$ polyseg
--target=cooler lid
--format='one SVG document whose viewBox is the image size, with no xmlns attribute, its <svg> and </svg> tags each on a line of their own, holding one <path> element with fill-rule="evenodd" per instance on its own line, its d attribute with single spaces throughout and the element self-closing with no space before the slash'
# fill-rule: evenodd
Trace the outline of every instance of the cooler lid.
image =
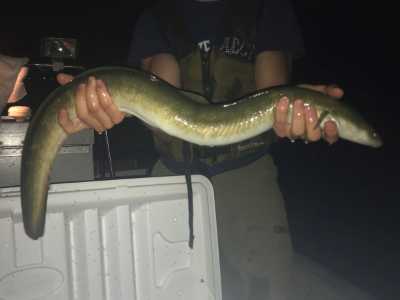
<svg viewBox="0 0 400 300">
<path fill-rule="evenodd" d="M 21 215 L 19 187 L 0 189 L 0 299 L 15 300 L 43 299 L 126 300 L 186 299 L 197 300 L 212 299 L 221 300 L 220 272 L 213 187 L 205 177 L 196 175 L 192 177 L 193 185 L 194 217 L 194 249 L 188 247 L 189 228 L 188 224 L 187 187 L 183 176 L 112 180 L 56 184 L 50 185 L 45 233 L 44 237 L 36 241 L 30 240 L 24 232 Z"/>
</svg>

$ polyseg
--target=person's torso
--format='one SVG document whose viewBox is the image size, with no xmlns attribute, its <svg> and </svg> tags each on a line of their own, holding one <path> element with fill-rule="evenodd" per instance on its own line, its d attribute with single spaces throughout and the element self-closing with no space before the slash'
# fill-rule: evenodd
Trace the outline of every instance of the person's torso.
<svg viewBox="0 0 400 300">
<path fill-rule="evenodd" d="M 183 2 L 181 11 L 183 14 L 179 21 L 174 14 L 169 15 L 173 20 L 163 18 L 159 21 L 165 24 L 160 27 L 165 29 L 165 34 L 172 48 L 176 47 L 176 55 L 179 61 L 183 89 L 196 92 L 204 95 L 205 73 L 202 56 L 208 55 L 208 79 L 212 88 L 211 103 L 232 101 L 252 92 L 255 90 L 254 71 L 253 63 L 254 57 L 254 37 L 251 33 L 254 28 L 245 27 L 239 22 L 237 27 L 232 26 L 232 17 L 226 14 L 226 5 L 223 1 L 202 2 L 178 0 L 178 3 Z M 270 134 L 264 134 L 250 140 L 232 145 L 219 147 L 203 147 L 191 144 L 191 157 L 204 165 L 211 167 L 231 161 L 239 160 L 258 153 L 263 147 L 271 143 L 272 138 Z M 172 161 L 183 162 L 182 148 L 183 142 L 158 131 L 154 139 L 156 147 L 163 158 Z M 172 26 L 167 26 L 168 22 L 172 22 Z"/>
</svg>

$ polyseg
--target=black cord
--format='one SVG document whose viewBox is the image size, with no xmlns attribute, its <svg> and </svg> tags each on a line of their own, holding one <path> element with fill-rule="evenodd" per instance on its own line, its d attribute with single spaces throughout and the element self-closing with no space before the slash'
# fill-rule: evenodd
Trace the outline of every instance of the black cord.
<svg viewBox="0 0 400 300">
<path fill-rule="evenodd" d="M 113 166 L 111 152 L 109 141 L 108 132 L 109 131 L 105 130 L 105 136 L 106 148 L 107 152 L 109 169 L 111 178 L 114 178 L 115 176 L 113 168 Z"/>
<path fill-rule="evenodd" d="M 190 155 L 190 144 L 184 141 L 183 144 L 183 155 L 185 167 L 185 178 L 187 187 L 188 197 L 188 207 L 189 221 L 188 219 L 189 227 L 189 245 L 190 249 L 193 249 L 194 241 L 193 217 L 193 197 L 192 182 L 191 178 Z"/>
</svg>

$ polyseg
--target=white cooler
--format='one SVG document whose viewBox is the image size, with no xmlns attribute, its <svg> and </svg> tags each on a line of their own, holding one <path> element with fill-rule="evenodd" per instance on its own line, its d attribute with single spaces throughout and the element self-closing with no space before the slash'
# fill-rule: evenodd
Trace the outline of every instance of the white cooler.
<svg viewBox="0 0 400 300">
<path fill-rule="evenodd" d="M 221 292 L 216 220 L 212 185 L 204 176 L 193 176 L 194 223 L 194 249 L 188 247 L 189 228 L 188 224 L 187 187 L 183 176 L 129 179 L 53 184 L 49 192 L 45 236 L 36 241 L 29 239 L 24 232 L 21 213 L 19 187 L 0 188 L 0 300 L 79 300 L 170 300 L 185 299 L 189 300 L 222 299 Z"/>
</svg>

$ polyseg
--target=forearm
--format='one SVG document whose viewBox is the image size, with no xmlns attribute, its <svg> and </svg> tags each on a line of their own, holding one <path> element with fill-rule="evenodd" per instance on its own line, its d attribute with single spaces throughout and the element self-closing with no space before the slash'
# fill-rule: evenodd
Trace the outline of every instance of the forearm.
<svg viewBox="0 0 400 300">
<path fill-rule="evenodd" d="M 255 80 L 256 88 L 261 89 L 279 85 L 288 84 L 290 80 L 291 66 L 291 60 L 289 56 L 283 52 L 279 51 L 264 51 L 257 55 L 255 63 Z"/>
<path fill-rule="evenodd" d="M 142 62 L 142 67 L 144 70 L 152 73 L 171 84 L 179 88 L 181 87 L 181 83 L 179 65 L 177 61 L 173 55 L 165 53 L 161 53 L 145 59 Z"/>
</svg>

